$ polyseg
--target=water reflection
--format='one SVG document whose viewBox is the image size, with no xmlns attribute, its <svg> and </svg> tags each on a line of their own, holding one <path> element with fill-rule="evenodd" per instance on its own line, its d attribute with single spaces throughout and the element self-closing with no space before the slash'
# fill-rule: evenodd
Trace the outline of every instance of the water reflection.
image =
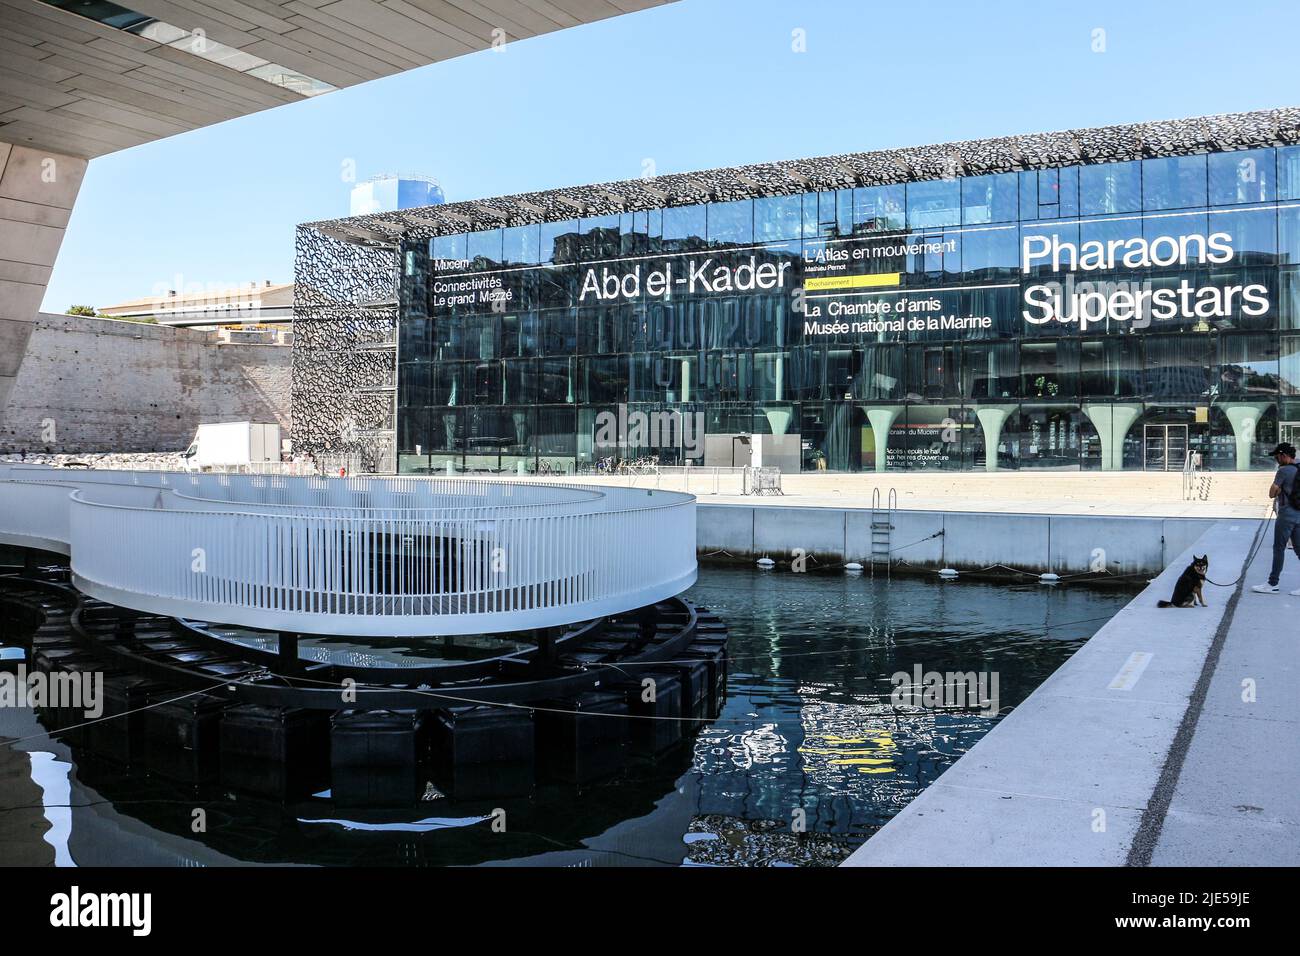
<svg viewBox="0 0 1300 956">
<path fill-rule="evenodd" d="M 886 822 L 994 725 L 998 717 L 977 709 L 935 709 L 895 704 L 891 674 L 914 671 L 996 673 L 1002 715 L 1018 704 L 1132 596 L 1127 593 L 896 578 L 891 581 L 711 569 L 690 596 L 720 613 L 730 628 L 732 662 L 726 718 L 750 717 L 752 731 L 718 723 L 698 738 L 694 769 L 701 779 L 700 819 L 779 823 L 769 838 L 747 832 L 749 843 L 767 844 L 799 818 L 811 836 L 831 839 L 842 857 Z"/>
<path fill-rule="evenodd" d="M 78 863 L 212 864 L 246 862 L 334 865 L 833 865 L 871 835 L 993 726 L 999 717 L 971 708 L 936 709 L 895 704 L 890 676 L 901 671 L 997 672 L 1002 716 L 1016 706 L 1131 597 L 1125 593 L 896 578 L 892 581 L 705 568 L 688 597 L 719 612 L 730 628 L 728 699 L 722 716 L 679 752 L 629 768 L 620 777 L 585 789 L 543 784 L 524 797 L 486 801 L 455 800 L 430 786 L 423 803 L 404 810 L 359 812 L 339 809 L 323 794 L 289 806 L 238 796 L 217 787 L 198 788 L 131 771 L 40 736 L 31 712 L 0 713 L 0 735 L 27 738 L 15 748 L 71 764 L 71 831 L 65 851 Z M 12 773 L 0 775 L 0 807 L 32 803 L 32 780 Z M 49 845 L 40 825 L 27 828 L 14 838 Z M 193 808 L 206 809 L 207 832 L 193 833 Z M 496 832 L 490 821 L 498 807 L 506 812 L 505 832 Z M 0 848 L 0 858 L 20 858 L 24 847 Z"/>
</svg>

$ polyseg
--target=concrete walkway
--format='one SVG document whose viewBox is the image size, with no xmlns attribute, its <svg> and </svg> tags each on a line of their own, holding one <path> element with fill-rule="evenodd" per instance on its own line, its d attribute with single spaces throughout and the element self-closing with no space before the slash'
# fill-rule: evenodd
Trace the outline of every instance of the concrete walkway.
<svg viewBox="0 0 1300 956">
<path fill-rule="evenodd" d="M 1249 586 L 1266 580 L 1271 558 L 1272 527 L 1248 575 L 1245 590 L 1235 608 L 1219 658 L 1207 685 L 1203 708 L 1196 723 L 1151 861 L 1153 865 L 1300 865 L 1300 701 L 1295 694 L 1300 681 L 1300 599 L 1285 592 L 1300 586 L 1295 556 L 1288 555 L 1279 595 L 1251 594 Z"/>
<path fill-rule="evenodd" d="M 1294 694 L 1300 650 L 1300 597 L 1252 594 L 1248 586 L 1265 579 L 1271 557 L 1272 525 L 1244 580 L 1230 587 L 1206 587 L 1209 608 L 1157 609 L 1194 553 L 1210 554 L 1210 579 L 1230 585 L 1241 574 L 1258 521 L 1219 521 L 1014 711 L 849 859 L 845 865 L 1300 865 L 1300 706 Z M 1291 556 L 1282 587 L 1300 587 L 1300 568 Z"/>
<path fill-rule="evenodd" d="M 1206 475 L 1192 500 L 1186 500 L 1180 473 L 1126 472 L 925 472 L 834 474 L 805 473 L 782 475 L 783 496 L 744 497 L 741 476 L 702 469 L 691 475 L 676 473 L 577 477 L 578 482 L 689 491 L 703 504 L 767 504 L 790 507 L 870 508 L 876 491 L 882 504 L 888 504 L 890 489 L 894 489 L 898 509 L 956 512 L 1048 513 L 1058 515 L 1087 515 L 1204 518 L 1258 517 L 1266 503 L 1272 472 L 1220 472 Z"/>
</svg>

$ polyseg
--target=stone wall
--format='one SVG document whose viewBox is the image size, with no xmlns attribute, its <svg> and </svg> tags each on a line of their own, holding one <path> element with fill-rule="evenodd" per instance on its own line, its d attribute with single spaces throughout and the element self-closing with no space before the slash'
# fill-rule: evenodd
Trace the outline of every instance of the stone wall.
<svg viewBox="0 0 1300 956">
<path fill-rule="evenodd" d="M 239 420 L 280 423 L 286 437 L 290 436 L 291 347 L 279 345 L 218 343 L 214 333 L 141 323 L 41 313 L 33 328 L 26 354 L 0 420 L 0 454 L 23 451 L 75 453 L 176 451 L 185 448 L 200 423 Z"/>
</svg>

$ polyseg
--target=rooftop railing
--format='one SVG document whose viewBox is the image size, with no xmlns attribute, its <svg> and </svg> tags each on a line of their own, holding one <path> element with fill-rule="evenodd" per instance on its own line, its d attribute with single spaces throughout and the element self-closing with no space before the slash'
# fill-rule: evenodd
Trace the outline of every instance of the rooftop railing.
<svg viewBox="0 0 1300 956">
<path fill-rule="evenodd" d="M 70 556 L 74 583 L 85 593 L 120 606 L 192 619 L 299 633 L 404 637 L 505 631 L 568 624 L 642 606 L 677 594 L 695 582 L 695 501 L 690 495 L 656 490 L 462 478 L 343 478 L 96 471 L 0 466 L 0 541 L 64 552 Z"/>
</svg>

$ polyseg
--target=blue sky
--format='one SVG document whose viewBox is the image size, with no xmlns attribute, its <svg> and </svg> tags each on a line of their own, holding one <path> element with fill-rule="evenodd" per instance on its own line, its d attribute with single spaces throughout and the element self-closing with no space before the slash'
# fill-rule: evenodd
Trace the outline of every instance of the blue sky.
<svg viewBox="0 0 1300 956">
<path fill-rule="evenodd" d="M 999 0 L 890 3 L 849 0 L 681 0 L 676 4 L 519 42 L 92 160 L 45 297 L 44 310 L 62 312 L 72 303 L 101 306 L 154 293 L 155 287 L 291 280 L 295 224 L 347 215 L 350 185 L 343 173 L 353 163 L 357 179 L 391 171 L 427 173 L 441 180 L 448 201 L 639 176 L 648 158 L 659 173 L 954 140 L 1300 104 L 1294 53 L 1300 14 L 1293 2 L 1056 2 Z M 794 52 L 794 30 L 804 30 L 806 52 Z M 1093 52 L 1097 29 L 1104 30 L 1104 52 Z"/>
</svg>

